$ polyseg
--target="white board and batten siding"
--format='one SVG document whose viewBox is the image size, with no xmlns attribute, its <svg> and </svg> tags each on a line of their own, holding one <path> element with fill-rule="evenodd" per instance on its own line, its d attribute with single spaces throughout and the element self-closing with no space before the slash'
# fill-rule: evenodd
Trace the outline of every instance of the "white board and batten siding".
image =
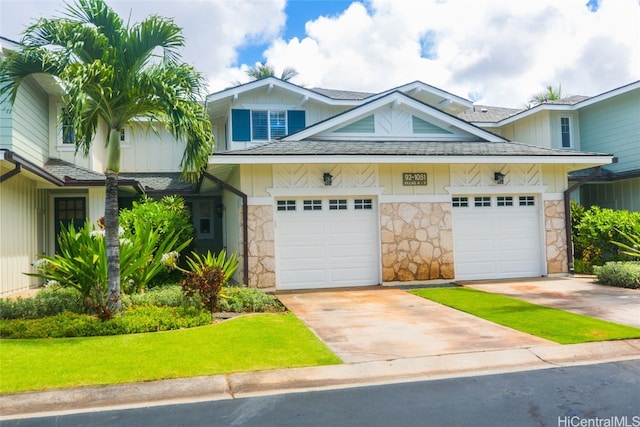
<svg viewBox="0 0 640 427">
<path fill-rule="evenodd" d="M 276 200 L 275 214 L 276 230 L 276 253 L 277 289 L 283 290 L 375 285 L 379 284 L 379 257 L 377 201 L 370 197 L 317 197 L 295 198 L 285 198 Z"/>
</svg>

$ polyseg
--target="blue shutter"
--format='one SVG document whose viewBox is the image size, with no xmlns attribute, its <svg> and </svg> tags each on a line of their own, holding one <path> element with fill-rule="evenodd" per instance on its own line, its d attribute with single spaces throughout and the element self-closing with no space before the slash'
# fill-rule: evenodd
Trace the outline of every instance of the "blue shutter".
<svg viewBox="0 0 640 427">
<path fill-rule="evenodd" d="M 305 110 L 287 110 L 288 134 L 293 133 L 297 131 L 305 128 Z"/>
<path fill-rule="evenodd" d="M 232 141 L 251 141 L 251 131 L 250 110 L 232 109 Z"/>
</svg>

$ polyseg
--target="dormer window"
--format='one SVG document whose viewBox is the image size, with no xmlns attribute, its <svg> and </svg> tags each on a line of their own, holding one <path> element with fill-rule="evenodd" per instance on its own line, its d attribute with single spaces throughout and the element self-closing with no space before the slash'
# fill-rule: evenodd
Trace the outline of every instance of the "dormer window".
<svg viewBox="0 0 640 427">
<path fill-rule="evenodd" d="M 251 125 L 252 133 L 252 140 L 271 140 L 286 136 L 286 111 L 251 111 L 251 117 L 252 121 Z"/>
<path fill-rule="evenodd" d="M 271 110 L 261 109 L 252 110 L 244 109 L 232 109 L 231 121 L 232 127 L 232 141 L 267 141 L 277 139 L 302 129 L 305 127 L 305 111 L 301 110 L 281 110 L 275 109 Z"/>
<path fill-rule="evenodd" d="M 573 143 L 571 129 L 571 117 L 560 117 L 561 143 L 561 148 L 573 148 Z"/>
</svg>

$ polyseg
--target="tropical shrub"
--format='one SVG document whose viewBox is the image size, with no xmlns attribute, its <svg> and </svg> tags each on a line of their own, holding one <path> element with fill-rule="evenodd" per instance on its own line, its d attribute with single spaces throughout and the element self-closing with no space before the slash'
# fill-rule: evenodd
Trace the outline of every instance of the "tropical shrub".
<svg viewBox="0 0 640 427">
<path fill-rule="evenodd" d="M 143 196 L 139 201 L 133 201 L 131 209 L 121 209 L 119 215 L 119 224 L 124 230 L 124 237 L 130 238 L 137 233 L 136 228 L 141 220 L 159 233 L 158 242 L 159 246 L 164 244 L 164 240 L 168 239 L 172 236 L 177 236 L 173 250 L 179 253 L 178 258 L 183 257 L 189 250 L 195 232 L 191 220 L 191 214 L 184 204 L 184 199 L 179 196 L 164 196 L 161 200 L 157 201 L 147 196 Z M 154 275 L 148 282 L 146 286 L 157 286 L 169 282 L 177 282 L 180 278 L 180 271 L 163 269 Z"/>
<path fill-rule="evenodd" d="M 618 261 L 631 260 L 630 256 L 624 253 L 614 242 L 624 242 L 624 235 L 634 234 L 636 224 L 640 223 L 640 213 L 623 210 L 615 210 L 602 208 L 594 206 L 589 209 L 575 214 L 581 220 L 573 226 L 574 255 L 577 261 L 575 266 L 581 266 L 583 270 L 577 272 L 591 273 L 594 265 L 602 265 L 609 261 Z"/>
<path fill-rule="evenodd" d="M 0 299 L 0 318 L 5 319 L 15 319 L 22 318 L 26 319 L 35 318 L 39 318 L 59 314 L 65 311 L 77 313 L 85 313 L 86 311 L 81 294 L 75 289 L 53 285 L 42 289 L 36 293 L 33 297 L 26 298 L 22 297 Z"/>
<path fill-rule="evenodd" d="M 59 252 L 53 256 L 42 256 L 33 267 L 41 272 L 29 274 L 66 287 L 74 288 L 80 292 L 85 306 L 103 318 L 109 318 L 113 315 L 108 308 L 106 247 L 103 229 L 96 229 L 87 222 L 77 231 L 72 223 L 69 228 L 63 227 L 58 237 Z M 125 293 L 144 289 L 147 283 L 164 268 L 163 257 L 155 254 L 164 251 L 171 252 L 177 239 L 176 233 L 169 233 L 162 243 L 158 244 L 159 234 L 143 221 L 136 221 L 135 226 L 136 233 L 131 235 L 131 238 L 120 237 L 120 269 L 122 288 Z"/>
<path fill-rule="evenodd" d="M 277 298 L 267 294 L 262 290 L 254 288 L 229 286 L 224 286 L 219 295 L 217 310 L 223 312 L 233 312 L 237 313 L 244 312 L 275 312 L 284 311 L 284 308 Z"/>
<path fill-rule="evenodd" d="M 168 285 L 155 287 L 143 293 L 123 295 L 122 304 L 125 310 L 132 307 L 145 306 L 178 307 L 184 306 L 203 307 L 198 298 L 189 298 L 184 294 L 180 285 L 176 284 L 172 285 Z"/>
<path fill-rule="evenodd" d="M 103 321 L 94 316 L 67 312 L 53 316 L 35 319 L 0 320 L 0 337 L 18 339 L 47 338 L 76 337 L 113 335 L 152 332 L 201 326 L 211 323 L 211 316 L 207 311 L 192 307 L 165 307 L 143 306 L 126 310 L 122 316 L 116 317 Z"/>
<path fill-rule="evenodd" d="M 222 250 L 214 257 L 209 250 L 205 256 L 192 252 L 192 257 L 188 257 L 186 261 L 189 270 L 184 270 L 184 277 L 180 284 L 184 292 L 187 297 L 199 296 L 202 302 L 212 314 L 215 310 L 219 295 L 223 285 L 225 285 L 237 268 L 238 264 L 238 259 L 236 254 L 232 254 L 228 259 L 226 256 L 226 251 Z"/>
<path fill-rule="evenodd" d="M 613 241 L 612 243 L 621 248 L 622 253 L 635 258 L 640 258 L 640 222 L 636 222 L 633 226 L 633 232 L 627 233 L 620 231 L 619 230 L 620 234 L 624 240 L 623 242 Z"/>
<path fill-rule="evenodd" d="M 595 266 L 593 267 L 599 283 L 606 285 L 637 289 L 640 288 L 640 262 L 608 262 L 603 266 Z"/>
</svg>

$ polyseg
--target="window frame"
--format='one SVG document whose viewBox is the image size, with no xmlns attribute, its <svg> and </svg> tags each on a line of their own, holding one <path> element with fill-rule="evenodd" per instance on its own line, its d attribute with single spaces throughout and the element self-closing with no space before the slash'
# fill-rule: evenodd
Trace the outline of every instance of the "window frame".
<svg viewBox="0 0 640 427">
<path fill-rule="evenodd" d="M 271 141 L 275 138 L 280 138 L 287 135 L 288 123 L 288 115 L 286 109 L 251 109 L 250 112 L 251 134 L 251 141 Z M 266 121 L 266 138 L 256 137 L 256 133 L 262 134 L 265 132 L 256 132 L 257 125 L 255 122 L 256 116 L 260 113 L 264 113 Z M 274 136 L 275 130 L 279 130 L 276 137 Z M 273 118 L 276 114 L 282 117 Z"/>
<path fill-rule="evenodd" d="M 560 145 L 559 143 L 561 149 L 573 149 L 574 147 L 573 129 L 572 118 L 571 116 L 560 116 Z M 565 146 L 565 134 L 568 138 L 568 146 Z M 566 120 L 566 124 L 564 123 Z"/>
</svg>

